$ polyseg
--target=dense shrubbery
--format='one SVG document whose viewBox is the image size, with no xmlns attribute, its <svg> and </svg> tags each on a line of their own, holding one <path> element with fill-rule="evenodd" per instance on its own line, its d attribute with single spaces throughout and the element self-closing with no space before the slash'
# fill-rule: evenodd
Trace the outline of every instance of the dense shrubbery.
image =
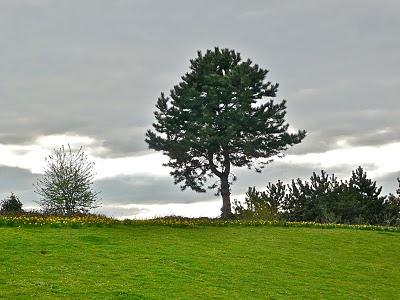
<svg viewBox="0 0 400 300">
<path fill-rule="evenodd" d="M 21 213 L 23 212 L 22 205 L 22 204 L 17 196 L 12 193 L 11 194 L 8 198 L 7 198 L 1 201 L 0 204 L 0 213 L 5 214 L 16 214 Z"/>
<path fill-rule="evenodd" d="M 130 226 L 140 225 L 153 226 L 166 226 L 184 228 L 194 228 L 200 226 L 214 226 L 218 227 L 227 226 L 268 226 L 291 227 L 300 227 L 330 229 L 337 228 L 346 229 L 366 230 L 400 232 L 400 227 L 368 225 L 355 225 L 327 223 L 305 222 L 272 221 L 262 220 L 226 220 L 219 218 L 191 218 L 172 216 L 143 220 L 128 219 L 124 220 L 119 220 L 104 216 L 91 214 L 71 216 L 55 215 L 48 215 L 33 213 L 27 213 L 18 215 L 6 215 L 0 216 L 0 226 L 36 226 L 67 227 L 75 228 L 96 226 L 97 227 L 121 225 Z"/>
<path fill-rule="evenodd" d="M 352 174 L 349 180 L 343 181 L 337 179 L 333 173 L 330 177 L 324 170 L 319 176 L 314 172 L 309 181 L 294 180 L 289 184 L 283 184 L 280 180 L 276 184 L 268 183 L 266 190 L 262 192 L 257 191 L 254 187 L 249 189 L 246 195 L 245 203 L 234 202 L 235 213 L 238 218 L 251 219 L 281 220 L 307 222 L 362 224 L 373 224 L 400 225 L 400 187 L 397 191 L 397 195 L 381 196 L 382 187 L 378 188 L 375 182 L 368 178 L 362 167 L 358 167 Z"/>
<path fill-rule="evenodd" d="M 263 219 L 264 220 L 274 220 L 274 221 L 282 219 L 281 209 L 282 209 L 283 198 L 285 194 L 283 190 L 285 187 L 280 180 L 275 184 L 268 183 L 266 191 L 262 192 L 256 190 L 255 187 L 249 187 L 245 200 L 245 206 L 235 200 L 234 205 L 235 214 L 242 219 L 253 220 Z"/>
<path fill-rule="evenodd" d="M 389 194 L 389 195 L 385 201 L 384 218 L 386 224 L 400 225 L 400 178 L 397 178 L 398 183 L 399 187 L 396 191 L 397 195 Z"/>
</svg>

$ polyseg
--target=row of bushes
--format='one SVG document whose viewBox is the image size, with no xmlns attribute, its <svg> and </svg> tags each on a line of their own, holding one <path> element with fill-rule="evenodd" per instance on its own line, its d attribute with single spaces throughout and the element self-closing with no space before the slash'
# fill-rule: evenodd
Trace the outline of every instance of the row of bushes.
<svg viewBox="0 0 400 300">
<path fill-rule="evenodd" d="M 269 182 L 265 191 L 257 191 L 254 186 L 248 190 L 244 203 L 234 202 L 234 211 L 236 218 L 243 220 L 258 220 L 288 222 L 307 222 L 353 224 L 365 224 L 395 226 L 400 226 L 400 179 L 398 179 L 399 185 L 396 195 L 390 194 L 386 196 L 381 195 L 382 187 L 377 187 L 376 182 L 369 179 L 362 168 L 358 167 L 352 174 L 348 181 L 338 180 L 334 174 L 329 175 L 323 170 L 320 175 L 313 173 L 309 181 L 293 180 L 288 185 L 280 181 L 274 184 Z M 12 193 L 9 197 L 0 202 L 0 214 L 24 214 L 21 201 Z M 42 212 L 29 212 L 30 215 L 47 214 Z"/>
<path fill-rule="evenodd" d="M 275 226 L 284 227 L 332 229 L 336 228 L 343 229 L 350 229 L 395 232 L 400 232 L 400 227 L 388 226 L 326 223 L 304 222 L 269 221 L 263 220 L 229 220 L 218 218 L 190 218 L 173 216 L 143 220 L 130 219 L 120 220 L 99 215 L 88 214 L 84 215 L 50 215 L 26 213 L 24 214 L 4 215 L 0 215 L 0 227 L 4 226 L 11 227 L 29 227 L 33 226 L 36 227 L 41 226 L 78 228 L 95 226 L 99 227 L 120 225 L 137 226 L 165 226 L 185 228 L 193 228 L 205 226 L 223 227 L 226 226 Z"/>
<path fill-rule="evenodd" d="M 244 203 L 234 202 L 234 209 L 236 217 L 243 219 L 254 219 L 326 223 L 363 224 L 400 225 L 400 183 L 399 179 L 399 189 L 396 191 L 397 195 L 390 194 L 386 196 L 381 195 L 382 187 L 378 188 L 376 182 L 369 179 L 362 168 L 358 167 L 347 181 L 338 180 L 335 174 L 329 175 L 323 170 L 319 176 L 314 172 L 309 181 L 293 180 L 288 185 L 280 181 L 274 184 L 269 182 L 265 191 L 257 191 L 254 186 L 248 190 Z"/>
</svg>

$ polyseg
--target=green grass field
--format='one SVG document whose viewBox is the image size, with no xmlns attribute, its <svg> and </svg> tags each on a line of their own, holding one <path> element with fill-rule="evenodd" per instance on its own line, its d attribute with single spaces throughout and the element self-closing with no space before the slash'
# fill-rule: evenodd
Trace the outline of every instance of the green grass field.
<svg viewBox="0 0 400 300">
<path fill-rule="evenodd" d="M 362 230 L 337 229 L 299 228 L 268 226 L 201 226 L 184 228 L 152 225 L 114 225 L 105 227 L 53 228 L 49 226 L 35 227 L 0 227 L 0 298 L 19 299 L 53 299 L 62 298 L 85 299 L 286 299 L 400 299 L 400 233 Z"/>
</svg>

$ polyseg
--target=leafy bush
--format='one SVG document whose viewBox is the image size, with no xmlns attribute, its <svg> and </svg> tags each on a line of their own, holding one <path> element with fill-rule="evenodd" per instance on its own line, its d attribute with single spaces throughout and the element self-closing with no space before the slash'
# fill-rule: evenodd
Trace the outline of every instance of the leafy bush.
<svg viewBox="0 0 400 300">
<path fill-rule="evenodd" d="M 396 190 L 397 196 L 390 193 L 384 204 L 384 211 L 383 213 L 384 217 L 383 217 L 385 225 L 398 226 L 400 225 L 400 182 L 400 178 L 397 178 L 397 179 L 399 185 L 399 189 Z"/>
<path fill-rule="evenodd" d="M 382 192 L 382 187 L 377 187 L 375 182 L 367 178 L 367 174 L 363 170 L 361 167 L 358 167 L 352 174 L 348 184 L 349 189 L 356 195 L 361 211 L 361 215 L 367 223 L 372 224 L 378 224 L 383 222 L 383 213 L 385 198 L 385 196 L 380 196 L 381 190 Z"/>
<path fill-rule="evenodd" d="M 398 196 L 391 195 L 388 197 L 380 195 L 383 187 L 377 187 L 376 182 L 367 178 L 367 173 L 359 166 L 352 174 L 348 181 L 339 181 L 334 174 L 329 176 L 323 169 L 320 175 L 313 173 L 309 181 L 303 181 L 299 179 L 293 180 L 288 184 L 283 184 L 280 180 L 277 184 L 268 183 L 266 190 L 261 193 L 254 188 L 249 188 L 244 204 L 234 202 L 235 215 L 241 219 L 282 220 L 300 222 L 336 223 L 357 224 L 378 224 L 393 225 L 400 224 L 400 187 L 397 191 Z"/>
<path fill-rule="evenodd" d="M 291 227 L 324 228 L 329 229 L 338 228 L 345 229 L 368 230 L 394 232 L 400 232 L 400 227 L 368 225 L 355 225 L 327 223 L 305 222 L 269 221 L 263 220 L 226 220 L 219 218 L 191 218 L 175 216 L 169 216 L 152 219 L 146 219 L 142 220 L 134 219 L 117 220 L 106 216 L 89 214 L 88 215 L 72 216 L 50 215 L 24 213 L 16 215 L 0 215 L 0 227 L 5 226 L 25 226 L 29 227 L 33 226 L 37 227 L 42 226 L 78 228 L 96 226 L 94 227 L 115 226 L 144 226 L 166 226 L 182 228 L 190 228 L 208 226 L 222 227 L 227 226 L 268 226 Z"/>
<path fill-rule="evenodd" d="M 1 201 L 0 204 L 0 213 L 4 214 L 17 213 L 23 213 L 22 204 L 19 199 L 19 198 L 12 193 L 11 194 L 8 198 L 7 198 Z"/>
<path fill-rule="evenodd" d="M 246 196 L 244 206 L 235 199 L 234 205 L 234 209 L 235 215 L 241 219 L 248 220 L 277 220 L 281 219 L 281 215 L 279 211 L 284 190 L 284 185 L 279 180 L 278 183 L 274 184 L 269 183 L 266 191 L 262 192 L 257 191 L 254 187 L 248 189 Z"/>
</svg>

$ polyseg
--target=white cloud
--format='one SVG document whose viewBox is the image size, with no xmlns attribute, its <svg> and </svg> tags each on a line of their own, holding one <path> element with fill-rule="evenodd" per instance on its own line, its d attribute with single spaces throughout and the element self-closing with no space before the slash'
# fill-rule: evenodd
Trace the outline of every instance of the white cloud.
<svg viewBox="0 0 400 300">
<path fill-rule="evenodd" d="M 169 174 L 169 169 L 161 165 L 166 162 L 166 158 L 159 153 L 148 154 L 140 156 L 113 158 L 104 158 L 98 157 L 95 155 L 107 151 L 100 142 L 91 137 L 74 135 L 51 135 L 49 136 L 41 136 L 31 145 L 8 145 L 0 144 L 0 165 L 27 169 L 34 173 L 44 173 L 45 157 L 49 155 L 52 149 L 65 145 L 70 144 L 71 148 L 76 149 L 82 146 L 89 159 L 95 163 L 95 167 L 96 179 L 98 179 L 120 175 L 125 175 L 143 173 L 161 176 Z"/>
<path fill-rule="evenodd" d="M 115 158 L 106 158 L 97 156 L 99 153 L 108 151 L 108 149 L 104 148 L 101 141 L 97 141 L 93 138 L 85 136 L 69 135 L 40 136 L 33 145 L 8 145 L 0 144 L 0 165 L 27 169 L 35 173 L 43 173 L 45 164 L 45 158 L 53 148 L 69 143 L 75 149 L 83 146 L 84 150 L 95 164 L 96 179 L 107 178 L 122 175 L 144 174 L 158 176 L 169 176 L 170 169 L 161 165 L 167 161 L 167 158 L 160 153 L 145 154 L 140 156 L 131 156 Z M 336 166 L 349 166 L 349 168 L 354 168 L 358 166 L 368 166 L 368 171 L 371 176 L 377 178 L 389 173 L 400 171 L 400 161 L 397 156 L 400 152 L 400 142 L 393 143 L 380 146 L 371 146 L 353 147 L 345 140 L 339 142 L 340 149 L 331 150 L 326 152 L 318 153 L 311 153 L 296 155 L 287 155 L 282 159 L 276 160 L 281 163 L 299 165 L 309 165 L 316 169 L 323 168 L 333 168 Z"/>
<path fill-rule="evenodd" d="M 206 217 L 215 218 L 220 216 L 220 210 L 222 203 L 220 199 L 214 200 L 190 203 L 179 203 L 157 204 L 113 204 L 103 205 L 99 208 L 95 209 L 94 213 L 104 214 L 104 215 L 119 219 L 148 219 L 167 216 L 175 216 L 190 217 L 194 218 L 199 217 Z M 26 209 L 39 209 L 38 205 L 32 205 L 30 206 L 25 206 Z M 239 195 L 243 198 L 244 198 L 244 195 Z"/>
<path fill-rule="evenodd" d="M 40 136 L 36 141 L 37 145 L 43 147 L 47 149 L 51 149 L 55 147 L 57 147 L 64 144 L 64 146 L 66 142 L 73 148 L 78 148 L 81 146 L 89 146 L 95 144 L 96 140 L 90 137 L 74 135 L 52 135 L 48 136 Z"/>
<path fill-rule="evenodd" d="M 34 173 L 40 173 L 43 167 L 45 154 L 47 154 L 46 149 L 37 145 L 19 146 L 21 145 L 4 145 L 0 144 L 0 165 L 12 167 L 17 167 L 30 170 Z"/>
<path fill-rule="evenodd" d="M 389 173 L 400 171 L 400 161 L 398 158 L 400 151 L 400 142 L 388 144 L 380 146 L 373 146 L 351 147 L 333 150 L 321 153 L 309 153 L 301 155 L 288 155 L 281 160 L 282 162 L 292 164 L 301 165 L 305 164 L 314 166 L 320 168 L 332 168 L 336 166 L 340 166 L 347 165 L 353 168 L 359 166 L 370 166 L 369 171 L 370 176 L 377 178 Z M 339 146 L 346 146 L 345 140 Z"/>
<path fill-rule="evenodd" d="M 150 174 L 158 176 L 168 176 L 170 170 L 167 168 L 162 166 L 162 162 L 163 163 L 167 161 L 166 157 L 158 153 L 153 153 L 155 154 L 151 154 L 140 156 L 131 157 L 113 158 L 92 158 L 95 163 L 95 169 L 97 174 L 96 179 L 104 178 L 109 177 L 113 177 L 119 175 L 128 175 L 142 173 Z"/>
<path fill-rule="evenodd" d="M 376 81 L 378 84 L 386 88 L 399 88 L 400 86 L 400 77 L 393 77 L 395 78 L 381 79 Z"/>
<path fill-rule="evenodd" d="M 220 214 L 220 210 L 222 203 L 219 199 L 218 201 L 210 201 L 181 204 L 176 203 L 164 204 L 158 204 L 146 205 L 138 204 L 116 205 L 104 205 L 99 211 L 100 213 L 104 213 L 108 215 L 112 215 L 117 218 L 122 219 L 147 219 L 157 217 L 169 216 L 176 215 L 174 216 L 197 217 L 218 217 Z M 113 214 L 113 210 L 119 211 L 124 210 L 128 211 L 133 210 L 137 211 L 137 213 L 130 215 L 123 215 Z"/>
</svg>

